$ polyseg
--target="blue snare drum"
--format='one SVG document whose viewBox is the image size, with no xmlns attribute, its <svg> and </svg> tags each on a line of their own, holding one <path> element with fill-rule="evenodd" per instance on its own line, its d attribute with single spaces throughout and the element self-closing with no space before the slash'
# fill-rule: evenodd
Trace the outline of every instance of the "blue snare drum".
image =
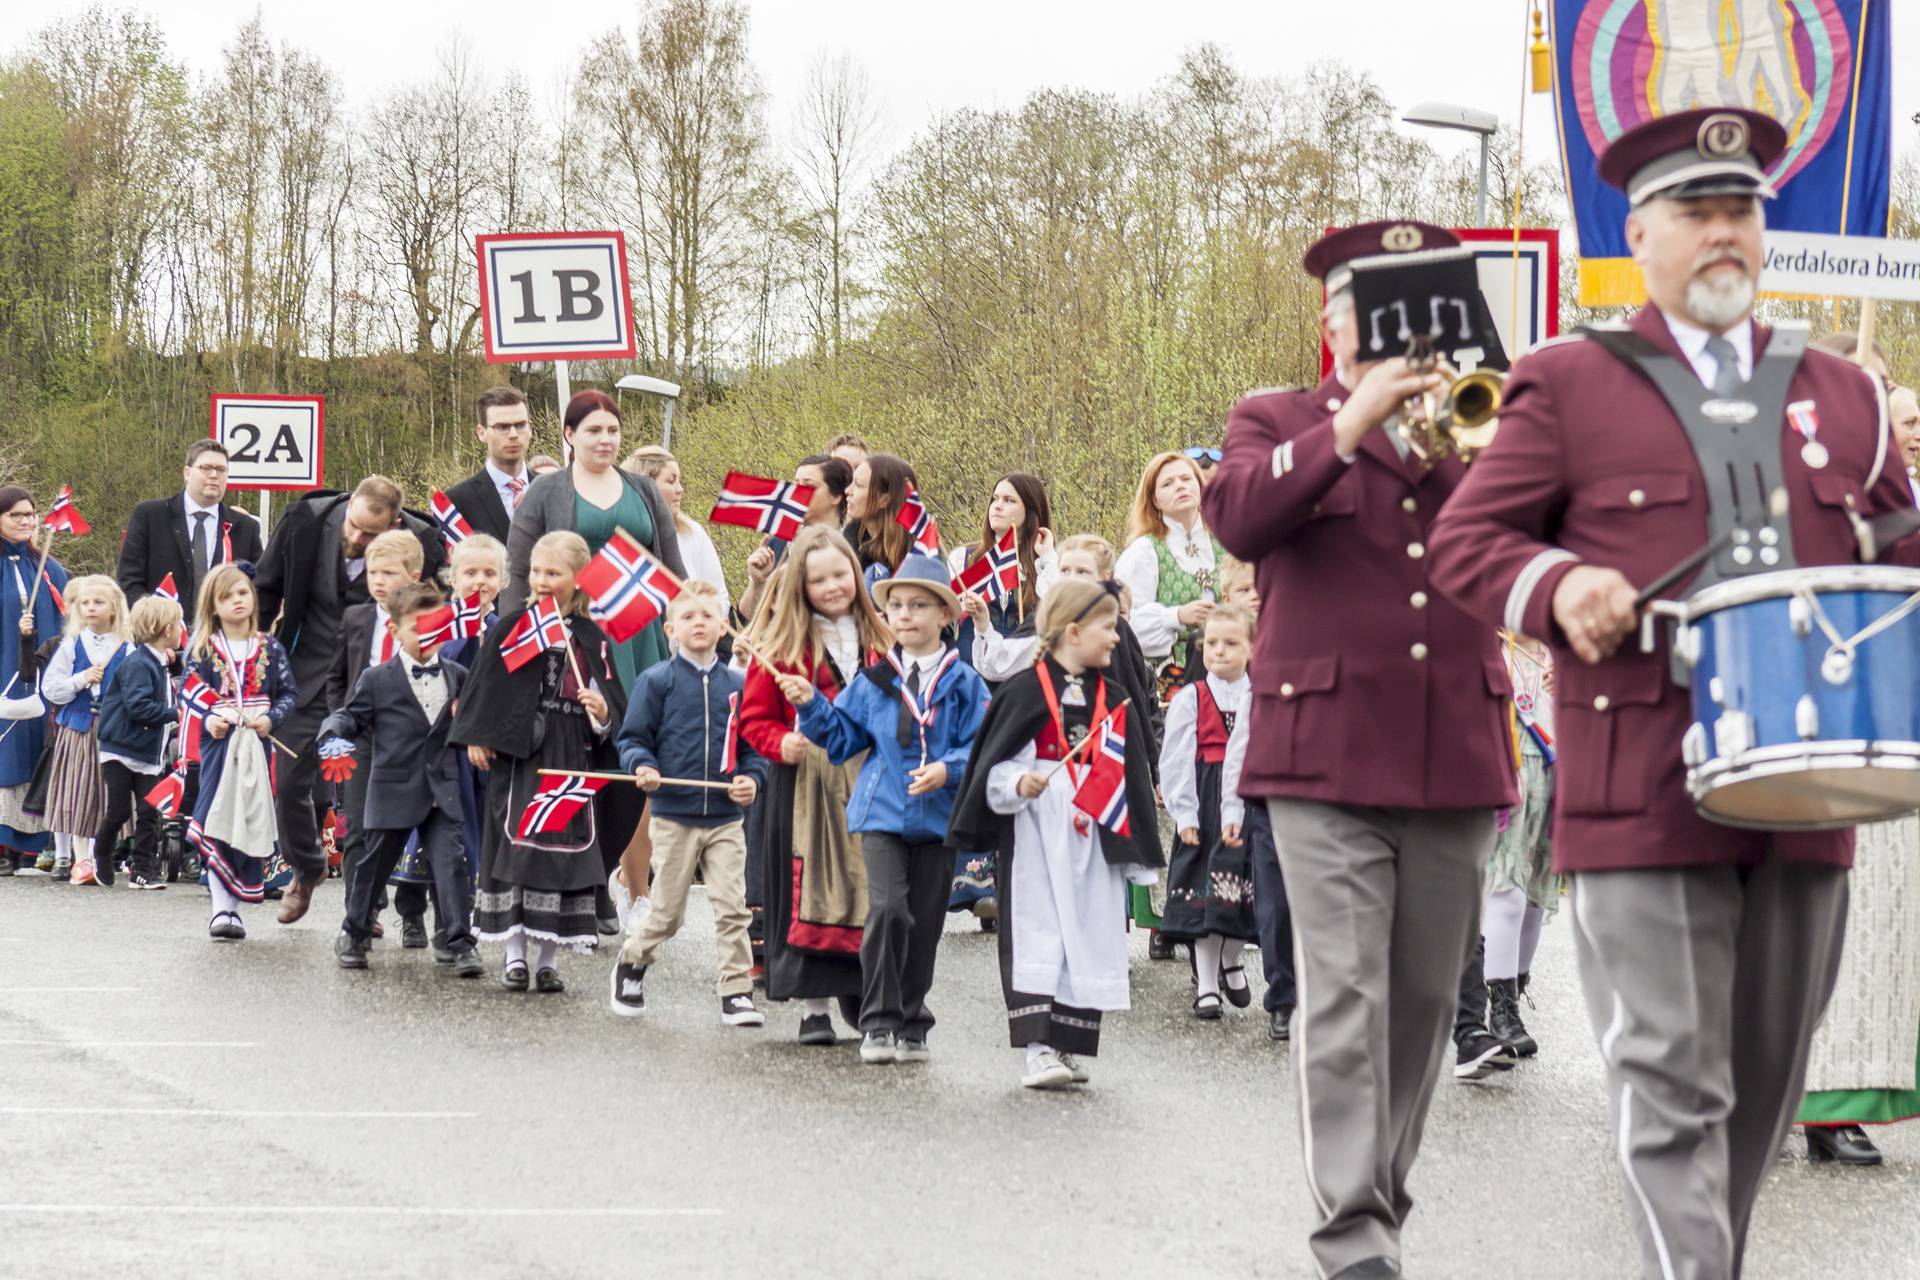
<svg viewBox="0 0 1920 1280">
<path fill-rule="evenodd" d="M 1691 670 L 1693 723 L 1682 742 L 1689 789 L 1703 817 L 1734 826 L 1788 830 L 1842 827 L 1889 818 L 1920 807 L 1920 569 L 1854 564 L 1772 572 L 1718 583 L 1677 604 L 1662 601 L 1657 611 L 1679 619 L 1675 652 Z"/>
</svg>

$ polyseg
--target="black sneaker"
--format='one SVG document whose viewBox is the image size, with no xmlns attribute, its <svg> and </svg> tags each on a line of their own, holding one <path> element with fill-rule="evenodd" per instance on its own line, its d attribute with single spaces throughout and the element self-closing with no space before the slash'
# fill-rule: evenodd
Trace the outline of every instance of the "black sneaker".
<svg viewBox="0 0 1920 1280">
<path fill-rule="evenodd" d="M 151 876 L 141 871 L 137 871 L 130 874 L 129 881 L 130 887 L 137 890 L 157 891 L 166 889 L 167 885 L 164 880 L 156 876 Z"/>
<path fill-rule="evenodd" d="M 1270 1012 L 1269 1033 L 1270 1040 L 1281 1043 L 1290 1041 L 1290 1020 L 1293 1013 L 1293 1006 L 1283 1006 Z"/>
<path fill-rule="evenodd" d="M 617 961 L 610 974 L 610 1009 L 617 1015 L 630 1017 L 640 1015 L 645 1008 L 644 977 L 648 966 L 643 964 L 631 964 L 624 961 Z"/>
<path fill-rule="evenodd" d="M 1148 955 L 1151 960 L 1171 960 L 1175 958 L 1175 950 L 1173 942 L 1164 938 L 1158 929 L 1151 931 L 1148 948 Z"/>
<path fill-rule="evenodd" d="M 1457 1052 L 1455 1074 L 1458 1080 L 1480 1080 L 1494 1073 L 1510 1070 L 1518 1061 L 1512 1049 L 1482 1028 L 1474 1028 L 1456 1037 Z"/>
<path fill-rule="evenodd" d="M 469 947 L 457 953 L 449 953 L 448 963 L 454 976 L 461 979 L 480 978 L 484 972 L 484 965 L 474 948 Z"/>
<path fill-rule="evenodd" d="M 864 1035 L 860 1050 L 860 1055 L 863 1063 L 892 1065 L 896 1061 L 895 1037 L 891 1031 L 870 1031 Z"/>
<path fill-rule="evenodd" d="M 424 949 L 428 946 L 427 932 L 422 917 L 409 915 L 402 917 L 401 941 L 403 949 Z"/>
<path fill-rule="evenodd" d="M 754 1005 L 749 994 L 737 994 L 720 998 L 721 1019 L 725 1025 L 743 1027 L 759 1027 L 765 1024 L 765 1017 Z"/>
<path fill-rule="evenodd" d="M 822 1014 L 803 1016 L 799 1027 L 798 1042 L 803 1045 L 820 1046 L 833 1046 L 839 1042 L 829 1014 Z"/>
<path fill-rule="evenodd" d="M 366 942 L 354 939 L 349 933 L 342 932 L 336 938 L 334 949 L 337 962 L 340 968 L 352 970 L 365 970 L 369 968 Z"/>
</svg>

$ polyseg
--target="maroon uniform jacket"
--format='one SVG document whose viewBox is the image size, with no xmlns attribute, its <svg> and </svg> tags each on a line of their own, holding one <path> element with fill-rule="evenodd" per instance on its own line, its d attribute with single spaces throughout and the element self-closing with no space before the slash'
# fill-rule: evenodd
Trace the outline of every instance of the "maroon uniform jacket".
<svg viewBox="0 0 1920 1280">
<path fill-rule="evenodd" d="M 1560 581 L 1577 562 L 1616 568 L 1637 585 L 1650 582 L 1707 541 L 1709 500 L 1685 430 L 1651 383 L 1590 339 L 1571 337 L 1541 347 L 1517 362 L 1506 388 L 1497 440 L 1474 464 L 1432 529 L 1429 561 L 1438 587 L 1477 616 L 1551 643 L 1555 657 L 1557 764 L 1554 843 L 1556 869 L 1565 872 L 1759 862 L 1773 849 L 1784 859 L 1848 866 L 1852 857 L 1852 832 L 1778 834 L 1727 827 L 1698 816 L 1685 787 L 1681 740 L 1692 719 L 1688 692 L 1671 681 L 1664 624 L 1656 653 L 1643 654 L 1636 636 L 1599 665 L 1579 661 L 1551 619 L 1551 599 Z M 1855 562 L 1859 551 L 1847 510 L 1866 516 L 1913 504 L 1903 467 L 1893 450 L 1877 381 L 1859 367 L 1822 351 L 1808 349 L 1790 384 L 1788 403 L 1812 401 L 1829 461 L 1817 470 L 1803 461 L 1801 435 L 1782 429 L 1783 466 L 1796 559 L 1804 566 Z M 1685 362 L 1661 314 L 1650 306 L 1633 318 L 1631 328 Z M 1754 325 L 1754 360 L 1764 353 L 1770 331 Z M 1685 582 L 1668 596 L 1685 597 Z"/>
<path fill-rule="evenodd" d="M 1282 796 L 1346 804 L 1431 809 L 1489 808 L 1515 803 L 1515 769 L 1508 726 L 1510 686 L 1492 624 L 1469 617 L 1440 595 L 1429 581 L 1428 531 L 1442 504 L 1462 478 L 1463 468 L 1451 460 L 1424 474 L 1416 461 L 1403 461 L 1381 430 L 1369 432 L 1351 463 L 1335 452 L 1332 419 L 1347 392 L 1335 378 L 1311 390 L 1256 393 L 1241 400 L 1230 415 L 1223 458 L 1203 496 L 1206 524 L 1231 554 L 1254 565 L 1263 606 L 1254 658 L 1250 742 L 1240 789 L 1248 797 Z"/>
</svg>

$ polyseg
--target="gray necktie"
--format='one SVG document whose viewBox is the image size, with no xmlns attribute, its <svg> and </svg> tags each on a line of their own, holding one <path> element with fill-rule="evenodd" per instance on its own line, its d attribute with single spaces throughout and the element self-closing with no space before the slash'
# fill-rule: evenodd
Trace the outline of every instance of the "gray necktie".
<svg viewBox="0 0 1920 1280">
<path fill-rule="evenodd" d="M 1716 370 L 1711 387 L 1715 396 L 1724 398 L 1734 395 L 1743 384 L 1739 369 L 1739 361 L 1733 345 L 1723 336 L 1713 335 L 1708 337 L 1705 347 L 1706 353 L 1716 361 Z"/>
<path fill-rule="evenodd" d="M 191 540 L 191 552 L 196 583 L 204 580 L 208 571 L 209 544 L 207 534 L 207 524 L 209 513 L 201 511 L 194 513 L 194 528 Z"/>
</svg>

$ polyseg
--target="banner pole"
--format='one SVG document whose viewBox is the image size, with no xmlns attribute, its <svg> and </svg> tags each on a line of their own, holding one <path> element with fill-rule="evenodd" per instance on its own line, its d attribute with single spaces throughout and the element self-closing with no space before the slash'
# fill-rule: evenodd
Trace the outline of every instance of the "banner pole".
<svg viewBox="0 0 1920 1280">
<path fill-rule="evenodd" d="M 558 359 L 555 363 L 555 369 L 559 416 L 562 430 L 562 462 L 571 465 L 571 448 L 564 435 L 564 419 L 567 406 L 572 397 L 570 370 L 570 361 Z"/>
</svg>

